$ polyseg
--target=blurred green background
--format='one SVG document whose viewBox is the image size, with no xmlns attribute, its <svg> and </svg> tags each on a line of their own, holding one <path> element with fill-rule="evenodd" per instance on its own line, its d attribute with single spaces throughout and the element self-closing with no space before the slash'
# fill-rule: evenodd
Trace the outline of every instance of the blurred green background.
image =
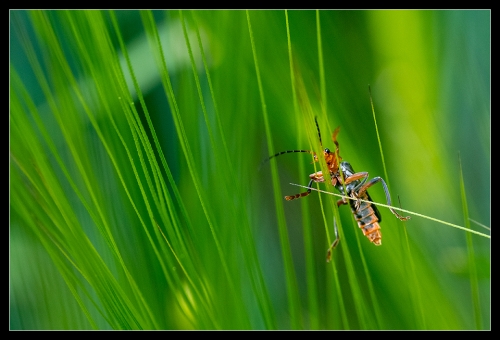
<svg viewBox="0 0 500 340">
<path fill-rule="evenodd" d="M 308 154 L 288 154 L 258 168 L 269 154 L 286 150 L 318 148 L 312 123 L 294 103 L 290 52 L 297 63 L 314 114 L 318 116 L 324 146 L 332 149 L 331 132 L 339 125 L 340 155 L 358 171 L 369 171 L 370 177 L 383 176 L 389 184 L 394 204 L 412 212 L 476 230 L 489 236 L 491 207 L 490 10 L 395 11 L 10 11 L 10 329 L 490 329 L 490 239 L 417 216 L 402 224 L 381 206 L 383 245 L 375 248 L 360 232 L 347 205 L 339 207 L 342 238 L 330 264 L 325 263 L 326 250 L 332 241 L 334 201 L 317 192 L 299 201 L 285 202 L 283 197 L 304 190 L 288 183 L 307 185 L 309 174 L 315 171 Z M 459 154 L 461 161 L 469 220 L 465 219 L 460 186 Z M 373 201 L 387 203 L 380 183 L 369 189 Z M 386 170 L 383 165 L 369 95 L 370 84 Z M 319 189 L 334 191 L 322 183 Z M 275 166 L 278 181 L 272 181 Z"/>
</svg>

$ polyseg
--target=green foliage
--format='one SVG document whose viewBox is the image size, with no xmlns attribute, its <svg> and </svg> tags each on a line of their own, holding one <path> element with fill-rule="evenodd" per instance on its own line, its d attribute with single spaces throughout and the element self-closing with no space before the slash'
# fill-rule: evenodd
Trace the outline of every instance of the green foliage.
<svg viewBox="0 0 500 340">
<path fill-rule="evenodd" d="M 10 329 L 490 329 L 490 240 L 483 229 L 469 234 L 469 218 L 490 226 L 490 11 L 11 11 L 10 93 Z M 402 223 L 381 205 L 383 245 L 377 248 L 362 235 L 347 206 L 336 207 L 337 197 L 317 192 L 297 201 L 286 202 L 282 197 L 305 189 L 288 184 L 306 184 L 310 173 L 326 168 L 324 162 L 311 164 L 311 155 L 297 153 L 280 156 L 258 168 L 264 158 L 281 150 L 306 149 L 321 153 L 313 117 L 318 116 L 324 146 L 333 149 L 330 133 L 339 125 L 340 155 L 357 170 L 383 177 L 390 186 L 394 205 L 416 213 L 411 220 Z M 327 264 L 326 251 L 334 239 L 333 216 L 339 226 L 340 242 Z M 369 189 L 373 201 L 386 203 L 382 188 L 377 185 Z M 313 188 L 333 192 L 330 185 L 318 184 Z M 457 150 L 462 158 L 460 169 L 456 162 Z M 371 85 L 373 104 L 367 86 Z"/>
</svg>

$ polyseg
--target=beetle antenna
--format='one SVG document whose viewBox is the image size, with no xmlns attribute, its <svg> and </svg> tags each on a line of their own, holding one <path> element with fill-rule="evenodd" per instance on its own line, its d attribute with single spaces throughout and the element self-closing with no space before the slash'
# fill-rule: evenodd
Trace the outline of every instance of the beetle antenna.
<svg viewBox="0 0 500 340">
<path fill-rule="evenodd" d="M 287 150 L 275 154 L 271 156 L 270 156 L 262 161 L 259 167 L 259 171 L 261 167 L 271 159 L 280 155 L 288 153 L 307 153 L 316 156 L 314 152 L 313 151 L 305 150 Z"/>
<path fill-rule="evenodd" d="M 316 115 L 315 118 L 315 123 L 317 128 L 318 134 L 319 139 L 321 148 L 323 150 L 322 140 L 319 126 Z"/>
</svg>

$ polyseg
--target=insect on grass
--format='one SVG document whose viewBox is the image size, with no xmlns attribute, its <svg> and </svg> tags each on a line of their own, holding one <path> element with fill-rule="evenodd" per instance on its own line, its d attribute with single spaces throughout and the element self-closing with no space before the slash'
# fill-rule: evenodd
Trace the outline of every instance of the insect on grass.
<svg viewBox="0 0 500 340">
<path fill-rule="evenodd" d="M 332 184 L 341 194 L 352 199 L 343 198 L 337 201 L 337 206 L 349 204 L 359 227 L 370 241 L 377 246 L 381 245 L 382 236 L 381 232 L 380 223 L 382 219 L 380 212 L 375 205 L 371 204 L 372 200 L 367 190 L 376 183 L 381 182 L 383 187 L 388 205 L 391 206 L 391 200 L 387 185 L 381 177 L 376 177 L 370 180 L 368 172 L 355 172 L 349 162 L 343 161 L 339 154 L 339 144 L 337 140 L 337 136 L 341 128 L 337 126 L 332 135 L 332 139 L 336 147 L 334 152 L 327 148 L 323 148 L 320 129 L 315 116 L 315 121 L 317 129 L 319 141 L 328 170 Z M 308 196 L 311 192 L 311 187 L 314 182 L 319 183 L 325 182 L 325 177 L 322 171 L 318 171 L 309 175 L 310 179 L 306 191 L 298 194 L 285 196 L 285 200 L 289 201 Z M 265 159 L 264 163 L 275 157 L 288 153 L 308 153 L 313 155 L 315 162 L 319 160 L 315 152 L 308 150 L 287 150 L 275 154 Z M 331 252 L 337 245 L 339 241 L 337 226 L 334 220 L 335 239 L 327 252 L 327 261 L 331 261 Z M 389 208 L 394 215 L 403 222 L 411 218 L 400 215 L 393 209 Z"/>
</svg>

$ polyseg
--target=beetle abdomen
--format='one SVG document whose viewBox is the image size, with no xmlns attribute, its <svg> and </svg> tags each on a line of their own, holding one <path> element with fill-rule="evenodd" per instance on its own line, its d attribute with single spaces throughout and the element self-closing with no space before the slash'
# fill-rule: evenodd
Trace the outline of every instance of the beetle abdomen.
<svg viewBox="0 0 500 340">
<path fill-rule="evenodd" d="M 364 202 L 360 202 L 359 207 L 356 207 L 356 200 L 350 200 L 351 209 L 354 215 L 359 227 L 363 232 L 364 235 L 373 243 L 378 246 L 381 245 L 381 239 L 382 237 L 380 229 L 378 213 L 370 203 Z M 358 198 L 365 200 L 370 200 L 368 195 L 365 194 Z"/>
</svg>

